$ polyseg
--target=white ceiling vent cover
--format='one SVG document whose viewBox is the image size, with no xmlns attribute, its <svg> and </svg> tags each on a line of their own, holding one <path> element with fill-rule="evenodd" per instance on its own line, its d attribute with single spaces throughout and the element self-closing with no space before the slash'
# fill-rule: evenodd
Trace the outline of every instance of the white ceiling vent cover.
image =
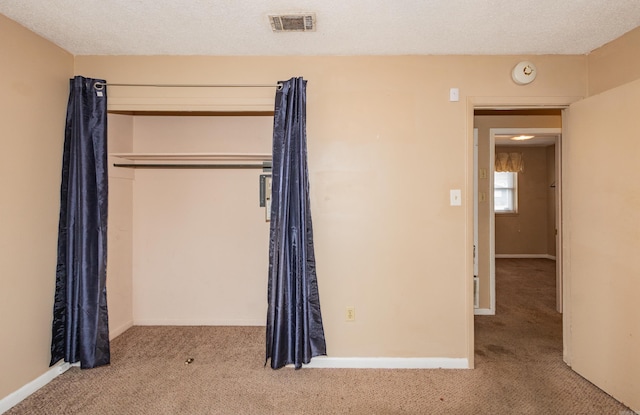
<svg viewBox="0 0 640 415">
<path fill-rule="evenodd" d="M 273 32 L 301 32 L 316 31 L 316 18 L 315 13 L 301 13 L 298 14 L 268 15 Z"/>
</svg>

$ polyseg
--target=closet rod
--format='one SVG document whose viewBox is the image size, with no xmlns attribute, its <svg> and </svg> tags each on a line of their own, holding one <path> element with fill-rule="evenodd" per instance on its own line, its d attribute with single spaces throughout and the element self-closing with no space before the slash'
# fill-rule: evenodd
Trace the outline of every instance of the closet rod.
<svg viewBox="0 0 640 415">
<path fill-rule="evenodd" d="M 161 88 L 163 87 L 178 88 L 182 87 L 187 88 L 267 88 L 265 87 L 281 89 L 284 85 L 282 83 L 272 84 L 138 84 L 116 83 L 95 82 L 94 87 L 97 90 L 102 90 L 106 86 L 140 87 L 156 87 Z"/>
<path fill-rule="evenodd" d="M 134 168 L 163 169 L 266 169 L 271 170 L 271 163 L 265 164 L 170 164 L 162 163 L 146 164 L 124 163 L 114 163 L 113 167 Z"/>
</svg>

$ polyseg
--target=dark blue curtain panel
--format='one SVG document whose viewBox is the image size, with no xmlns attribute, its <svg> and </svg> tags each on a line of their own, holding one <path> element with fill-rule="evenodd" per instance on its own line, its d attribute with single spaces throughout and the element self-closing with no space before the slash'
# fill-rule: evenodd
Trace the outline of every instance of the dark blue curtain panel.
<svg viewBox="0 0 640 415">
<path fill-rule="evenodd" d="M 80 362 L 81 368 L 92 368 L 110 363 L 110 352 L 106 289 L 108 180 L 107 151 L 107 107 L 106 86 L 99 90 L 94 87 L 96 83 L 105 81 L 77 76 L 70 80 L 70 93 L 67 112 L 62 172 L 56 281 L 53 315 L 51 355 L 51 365 L 61 360 L 71 363 Z"/>
<path fill-rule="evenodd" d="M 292 364 L 297 369 L 310 362 L 312 357 L 326 354 L 326 349 L 317 282 L 309 194 L 306 136 L 306 81 L 301 78 L 293 78 L 282 83 L 282 87 L 276 92 L 273 141 L 272 188 L 272 198 L 270 232 L 268 294 L 268 305 L 266 335 L 266 362 L 270 360 L 273 370 Z"/>
</svg>

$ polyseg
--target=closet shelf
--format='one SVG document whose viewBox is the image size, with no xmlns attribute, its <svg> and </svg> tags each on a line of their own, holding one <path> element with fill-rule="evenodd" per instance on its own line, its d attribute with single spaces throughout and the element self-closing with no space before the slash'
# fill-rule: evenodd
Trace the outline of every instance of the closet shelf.
<svg viewBox="0 0 640 415">
<path fill-rule="evenodd" d="M 217 161 L 271 161 L 273 155 L 265 153 L 110 153 L 109 156 L 132 161 L 189 161 L 194 162 Z"/>
</svg>

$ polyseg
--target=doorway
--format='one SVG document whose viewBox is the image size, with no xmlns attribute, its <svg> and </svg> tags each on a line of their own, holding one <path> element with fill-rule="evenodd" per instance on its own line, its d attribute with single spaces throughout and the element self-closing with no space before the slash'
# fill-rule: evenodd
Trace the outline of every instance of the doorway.
<svg viewBox="0 0 640 415">
<path fill-rule="evenodd" d="M 511 316 L 496 316 L 496 238 L 494 203 L 494 165 L 496 150 L 494 146 L 508 144 L 507 149 L 522 152 L 519 148 L 510 144 L 509 138 L 521 134 L 534 135 L 535 139 L 528 147 L 533 147 L 539 161 L 531 159 L 527 162 L 529 155 L 524 156 L 525 169 L 539 163 L 540 153 L 544 159 L 549 155 L 549 169 L 553 173 L 542 178 L 543 185 L 538 184 L 538 196 L 546 199 L 553 196 L 551 203 L 553 215 L 548 219 L 548 226 L 544 225 L 545 234 L 552 238 L 552 245 L 545 236 L 543 242 L 554 246 L 552 251 L 540 247 L 516 249 L 507 253 L 499 249 L 497 253 L 499 258 L 501 270 L 512 269 L 518 258 L 525 258 L 522 263 L 524 267 L 530 266 L 544 268 L 549 278 L 555 278 L 555 290 L 549 292 L 548 284 L 544 282 L 547 293 L 555 294 L 555 306 L 545 312 L 547 316 L 555 314 L 552 318 L 562 332 L 562 317 L 556 312 L 562 310 L 561 235 L 561 159 L 562 109 L 492 109 L 482 110 L 474 108 L 474 135 L 478 135 L 477 160 L 474 155 L 474 175 L 479 183 L 474 188 L 474 218 L 473 228 L 477 229 L 478 239 L 474 241 L 474 249 L 478 257 L 478 268 L 474 274 L 474 288 L 477 288 L 476 302 L 478 307 L 474 307 L 474 315 L 488 317 L 479 317 L 486 323 L 488 318 L 492 323 L 483 325 L 484 332 L 477 332 L 478 339 L 474 341 L 474 347 L 479 347 L 486 342 L 486 329 L 507 321 L 497 321 Z M 524 218 L 521 210 L 520 215 L 505 216 L 512 223 Z M 558 350 L 562 350 L 562 335 L 559 336 Z M 547 206 L 546 201 L 542 206 L 546 214 Z M 544 194 L 540 195 L 540 186 L 542 186 Z M 542 170 L 546 171 L 547 166 L 546 161 Z M 556 259 L 555 265 L 548 259 Z M 516 227 L 516 231 L 525 231 Z M 548 274 L 550 265 L 552 274 Z M 532 176 L 530 168 L 527 172 Z"/>
<path fill-rule="evenodd" d="M 474 115 L 474 135 L 478 135 L 478 147 L 474 146 L 474 174 L 474 259 L 477 265 L 474 270 L 474 315 L 495 315 L 495 256 L 513 258 L 544 258 L 556 260 L 556 310 L 562 311 L 561 242 L 561 231 L 560 191 L 562 114 L 560 109 L 528 110 L 475 110 Z M 526 155 L 523 160 L 525 171 L 520 174 L 521 187 L 512 189 L 516 202 L 516 210 L 495 214 L 494 207 L 494 166 L 496 144 L 504 150 Z M 522 134 L 534 137 L 530 140 L 519 142 L 509 139 Z M 496 219 L 499 226 L 500 243 L 496 252 Z M 521 202 L 517 209 L 517 200 Z"/>
</svg>

